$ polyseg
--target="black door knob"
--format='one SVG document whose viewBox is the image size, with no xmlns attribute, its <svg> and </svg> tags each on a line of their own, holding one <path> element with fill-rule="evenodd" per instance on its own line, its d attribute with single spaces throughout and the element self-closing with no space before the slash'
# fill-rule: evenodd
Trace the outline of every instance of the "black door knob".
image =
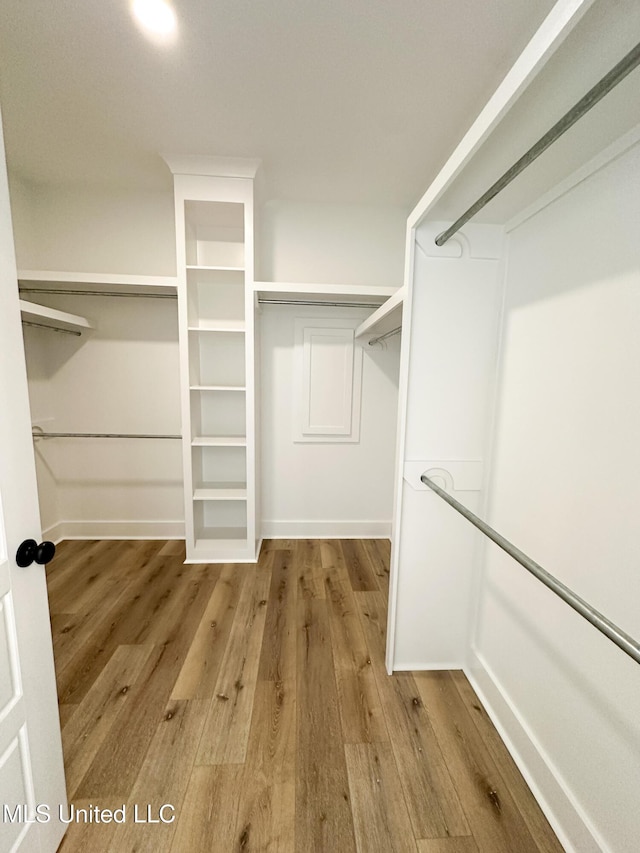
<svg viewBox="0 0 640 853">
<path fill-rule="evenodd" d="M 34 561 L 41 565 L 46 564 L 52 560 L 55 554 L 55 544 L 49 541 L 44 541 L 39 544 L 34 539 L 29 539 L 22 542 L 17 551 L 16 556 L 16 562 L 19 567 L 29 567 Z"/>
<path fill-rule="evenodd" d="M 54 543 L 50 541 L 42 541 L 37 547 L 35 557 L 35 562 L 40 565 L 48 564 L 54 557 L 56 550 Z"/>
</svg>

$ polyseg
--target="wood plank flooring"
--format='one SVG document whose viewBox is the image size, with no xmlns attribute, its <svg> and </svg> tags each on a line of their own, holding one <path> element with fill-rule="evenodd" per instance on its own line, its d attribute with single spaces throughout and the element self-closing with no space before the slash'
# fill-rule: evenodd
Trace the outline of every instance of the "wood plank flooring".
<svg viewBox="0 0 640 853">
<path fill-rule="evenodd" d="M 182 542 L 64 542 L 47 570 L 68 792 L 75 809 L 123 809 L 125 822 L 71 822 L 60 849 L 64 853 L 165 853 L 463 853 L 557 853 L 561 847 L 466 679 L 460 672 L 386 674 L 384 663 L 389 542 L 377 540 L 272 540 L 265 543 L 258 565 L 184 566 Z"/>
</svg>

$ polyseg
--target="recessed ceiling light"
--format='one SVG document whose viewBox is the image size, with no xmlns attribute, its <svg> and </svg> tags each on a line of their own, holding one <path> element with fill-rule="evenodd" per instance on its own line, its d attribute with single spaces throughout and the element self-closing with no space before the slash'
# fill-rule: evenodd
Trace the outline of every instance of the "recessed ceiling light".
<svg viewBox="0 0 640 853">
<path fill-rule="evenodd" d="M 132 7 L 133 14 L 144 33 L 155 42 L 167 42 L 174 39 L 177 31 L 177 20 L 173 8 L 167 0 L 133 0 Z"/>
</svg>

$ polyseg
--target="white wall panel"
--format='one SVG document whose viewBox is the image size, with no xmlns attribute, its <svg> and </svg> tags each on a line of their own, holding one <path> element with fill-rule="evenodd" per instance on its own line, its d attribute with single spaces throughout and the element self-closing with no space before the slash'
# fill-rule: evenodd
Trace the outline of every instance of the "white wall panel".
<svg viewBox="0 0 640 853">
<path fill-rule="evenodd" d="M 295 369 L 294 441 L 313 441 L 358 442 L 360 435 L 361 386 L 362 368 L 362 347 L 356 344 L 354 336 L 355 322 L 329 318 L 316 320 L 296 320 Z"/>
<path fill-rule="evenodd" d="M 466 473 L 456 485 L 456 497 L 476 512 L 481 484 L 476 476 L 470 478 L 477 491 L 469 491 L 469 471 L 476 475 L 485 453 L 495 378 L 501 293 L 499 252 L 501 241 L 501 228 L 466 226 L 465 233 L 441 249 L 433 244 L 439 225 L 430 223 L 419 229 L 415 260 L 405 439 L 404 471 L 411 471 L 413 487 L 404 482 L 392 574 L 398 577 L 396 608 L 390 617 L 394 641 L 393 669 L 449 668 L 462 666 L 466 660 L 478 539 L 463 519 L 430 492 L 415 489 L 415 460 L 425 460 L 425 468 L 446 469 L 448 459 L 457 462 L 456 469 Z"/>
</svg>

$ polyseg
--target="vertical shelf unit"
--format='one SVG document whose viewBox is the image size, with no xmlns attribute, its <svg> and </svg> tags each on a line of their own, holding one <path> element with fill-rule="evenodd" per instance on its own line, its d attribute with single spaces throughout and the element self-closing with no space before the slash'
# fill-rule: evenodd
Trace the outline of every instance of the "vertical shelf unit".
<svg viewBox="0 0 640 853">
<path fill-rule="evenodd" d="M 186 562 L 254 562 L 260 542 L 256 528 L 256 455 L 254 325 L 253 181 L 257 165 L 252 161 L 238 170 L 228 161 L 206 160 L 195 165 L 184 160 L 167 162 L 174 173 L 178 276 L 179 323 L 181 364 L 186 546 Z"/>
</svg>

